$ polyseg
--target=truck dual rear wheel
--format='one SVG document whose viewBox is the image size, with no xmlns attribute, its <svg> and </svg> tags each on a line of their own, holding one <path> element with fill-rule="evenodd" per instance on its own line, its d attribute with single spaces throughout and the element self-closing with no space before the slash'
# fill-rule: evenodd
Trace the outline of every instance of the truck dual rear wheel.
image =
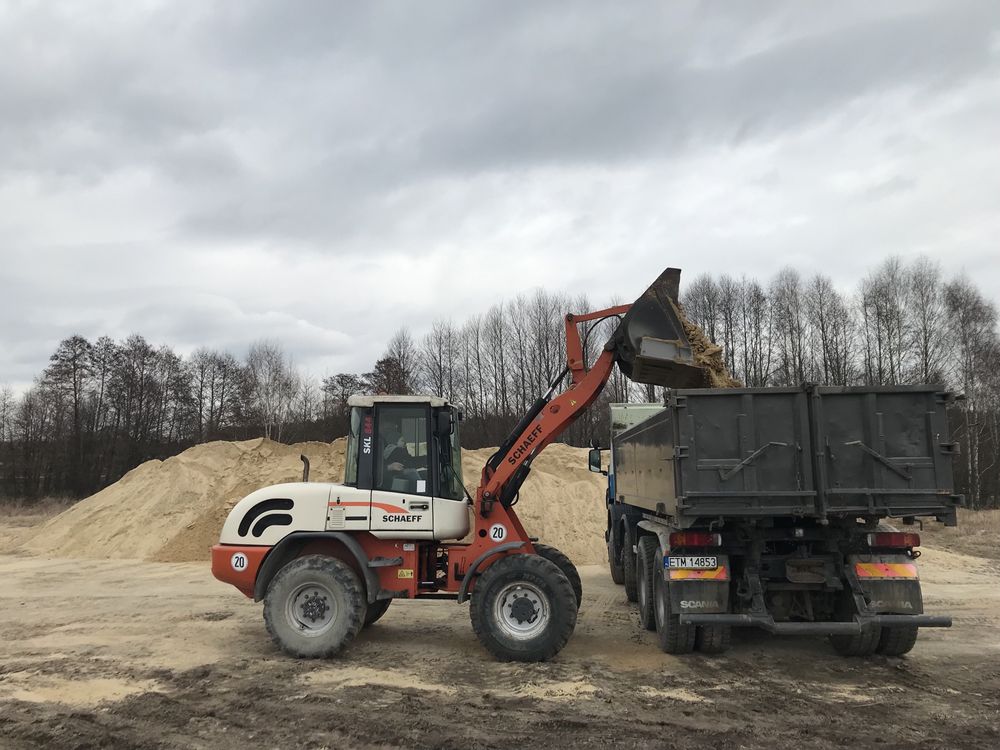
<svg viewBox="0 0 1000 750">
<path fill-rule="evenodd" d="M 656 553 L 658 545 L 656 537 L 647 535 L 640 537 L 637 546 L 636 564 L 637 568 L 636 573 L 639 616 L 642 627 L 650 631 L 656 630 L 656 622 L 654 610 L 654 578 L 658 573 L 662 579 L 662 565 L 656 566 Z"/>
<path fill-rule="evenodd" d="M 538 543 L 534 543 L 534 547 L 537 554 L 553 563 L 563 572 L 573 589 L 576 599 L 577 606 L 579 611 L 582 601 L 582 582 L 578 570 L 569 558 L 559 550 L 549 545 Z"/>
<path fill-rule="evenodd" d="M 850 635 L 830 635 L 829 640 L 835 651 L 842 656 L 868 656 L 874 653 L 880 642 L 881 628 L 874 626 L 868 626 L 863 628 L 861 633 Z M 853 621 L 857 609 L 852 595 L 849 590 L 844 590 L 838 599 L 834 612 L 836 621 L 845 622 Z"/>
<path fill-rule="evenodd" d="M 888 656 L 900 656 L 909 652 L 914 647 L 918 634 L 919 627 L 914 626 L 881 627 L 881 633 L 876 652 Z"/>
<path fill-rule="evenodd" d="M 552 658 L 566 645 L 575 627 L 577 616 L 576 598 L 572 585 L 556 564 L 538 555 L 515 554 L 506 556 L 490 565 L 478 579 L 471 596 L 470 615 L 474 631 L 485 648 L 501 661 L 539 662 Z"/>
<path fill-rule="evenodd" d="M 654 608 L 656 629 L 661 649 L 666 653 L 675 654 L 689 653 L 694 649 L 696 636 L 696 628 L 688 625 L 681 625 L 679 621 L 679 615 L 673 612 L 670 601 L 669 587 L 661 571 L 658 575 L 654 575 Z M 662 560 L 664 554 L 662 548 L 658 547 L 655 554 Z"/>
<path fill-rule="evenodd" d="M 293 656 L 303 658 L 324 658 L 337 654 L 354 638 L 361 628 L 366 614 L 366 601 L 363 588 L 356 574 L 347 564 L 338 559 L 320 555 L 309 555 L 294 559 L 279 570 L 270 583 L 264 598 L 264 619 L 267 630 L 276 644 L 283 650 Z"/>
<path fill-rule="evenodd" d="M 631 602 L 636 602 L 638 598 L 637 571 L 637 555 L 634 549 L 635 541 L 630 527 L 626 523 L 623 538 L 621 558 L 624 584 L 627 600 Z"/>
<path fill-rule="evenodd" d="M 695 642 L 695 648 L 700 652 L 711 655 L 724 653 L 730 648 L 732 639 L 732 627 L 723 625 L 702 625 L 697 627 L 697 632 Z"/>
</svg>

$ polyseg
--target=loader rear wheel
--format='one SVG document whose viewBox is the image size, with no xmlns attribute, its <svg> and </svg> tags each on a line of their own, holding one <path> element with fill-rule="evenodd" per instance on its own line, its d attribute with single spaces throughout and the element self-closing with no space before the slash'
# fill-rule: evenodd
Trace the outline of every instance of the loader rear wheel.
<svg viewBox="0 0 1000 750">
<path fill-rule="evenodd" d="M 620 585 L 624 583 L 621 554 L 621 548 L 615 545 L 613 528 L 609 527 L 606 533 L 607 537 L 607 543 L 608 557 L 610 573 L 613 583 Z"/>
<path fill-rule="evenodd" d="M 347 564 L 337 559 L 321 555 L 309 555 L 294 559 L 277 572 L 268 587 L 264 599 L 264 617 L 266 628 L 276 644 L 288 654 L 301 658 L 325 658 L 337 654 L 353 639 L 361 628 L 365 618 L 366 604 L 362 586 L 356 574 Z"/>
<path fill-rule="evenodd" d="M 874 653 L 879 644 L 881 633 L 881 628 L 874 626 L 866 626 L 860 634 L 846 635 L 830 635 L 829 640 L 835 651 L 842 656 L 868 656 Z M 835 620 L 843 622 L 853 621 L 856 608 L 853 597 L 848 590 L 845 590 L 838 599 L 835 609 Z"/>
<path fill-rule="evenodd" d="M 578 570 L 568 556 L 552 546 L 540 543 L 534 543 L 536 554 L 553 563 L 563 572 L 573 589 L 576 600 L 578 611 L 582 602 L 582 582 Z"/>
<path fill-rule="evenodd" d="M 378 600 L 372 603 L 368 604 L 363 624 L 363 628 L 371 625 L 381 618 L 388 609 L 392 601 L 391 599 Z"/>
<path fill-rule="evenodd" d="M 575 627 L 577 616 L 576 598 L 571 584 L 556 564 L 538 555 L 516 554 L 506 556 L 490 565 L 477 581 L 471 596 L 470 613 L 473 629 L 480 641 L 499 661 L 539 662 L 552 658 L 565 646 Z"/>
<path fill-rule="evenodd" d="M 656 562 L 657 538 L 648 535 L 640 537 L 637 547 L 637 586 L 639 617 L 641 625 L 647 630 L 652 631 L 656 630 L 656 624 L 654 608 L 654 577 L 659 574 L 662 578 L 662 565 L 657 567 Z"/>
<path fill-rule="evenodd" d="M 633 537 L 633 533 L 626 523 L 623 538 L 621 557 L 622 564 L 623 578 L 627 600 L 635 603 L 638 599 L 637 568 L 637 555 L 633 548 L 635 544 Z"/>
<path fill-rule="evenodd" d="M 662 574 L 654 576 L 654 608 L 656 629 L 661 649 L 666 653 L 675 654 L 689 653 L 694 649 L 696 637 L 696 627 L 688 625 L 680 625 L 679 616 L 672 611 L 668 584 Z M 659 546 L 656 553 L 658 557 L 663 558 L 663 550 Z"/>
<path fill-rule="evenodd" d="M 917 639 L 919 627 L 914 626 L 894 626 L 890 627 L 882 627 L 880 637 L 876 651 L 881 654 L 888 656 L 900 656 L 909 652 L 914 646 Z"/>
</svg>

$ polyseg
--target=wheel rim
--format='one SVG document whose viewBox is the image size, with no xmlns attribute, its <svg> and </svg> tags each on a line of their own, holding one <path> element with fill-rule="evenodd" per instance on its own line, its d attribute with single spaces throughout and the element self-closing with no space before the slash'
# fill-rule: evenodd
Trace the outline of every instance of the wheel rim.
<svg viewBox="0 0 1000 750">
<path fill-rule="evenodd" d="M 545 630 L 551 617 L 551 608 L 548 598 L 538 587 L 526 582 L 518 582 L 506 585 L 495 598 L 493 608 L 494 619 L 501 631 L 507 636 L 515 640 L 530 640 Z"/>
<path fill-rule="evenodd" d="M 324 584 L 310 582 L 299 585 L 286 600 L 285 614 L 290 625 L 300 634 L 309 637 L 319 636 L 328 631 L 337 619 L 338 611 L 337 601 L 330 589 Z"/>
</svg>

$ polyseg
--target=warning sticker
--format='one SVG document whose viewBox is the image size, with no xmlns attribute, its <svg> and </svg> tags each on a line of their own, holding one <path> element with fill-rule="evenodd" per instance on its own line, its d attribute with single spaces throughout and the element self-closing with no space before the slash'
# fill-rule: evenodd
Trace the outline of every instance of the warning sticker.
<svg viewBox="0 0 1000 750">
<path fill-rule="evenodd" d="M 489 538 L 495 542 L 502 542 L 507 536 L 507 528 L 502 524 L 497 523 L 491 526 L 489 532 Z"/>
</svg>

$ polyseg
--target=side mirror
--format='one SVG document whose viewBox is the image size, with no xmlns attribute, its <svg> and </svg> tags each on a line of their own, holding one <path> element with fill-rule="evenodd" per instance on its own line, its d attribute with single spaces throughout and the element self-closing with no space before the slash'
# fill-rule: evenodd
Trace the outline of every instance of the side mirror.
<svg viewBox="0 0 1000 750">
<path fill-rule="evenodd" d="M 602 472 L 601 457 L 601 450 L 595 447 L 589 450 L 588 455 L 588 467 L 591 472 Z"/>
<path fill-rule="evenodd" d="M 442 410 L 436 413 L 435 430 L 435 434 L 441 437 L 446 437 L 451 435 L 453 426 L 452 419 L 452 413 L 448 410 Z"/>
</svg>

